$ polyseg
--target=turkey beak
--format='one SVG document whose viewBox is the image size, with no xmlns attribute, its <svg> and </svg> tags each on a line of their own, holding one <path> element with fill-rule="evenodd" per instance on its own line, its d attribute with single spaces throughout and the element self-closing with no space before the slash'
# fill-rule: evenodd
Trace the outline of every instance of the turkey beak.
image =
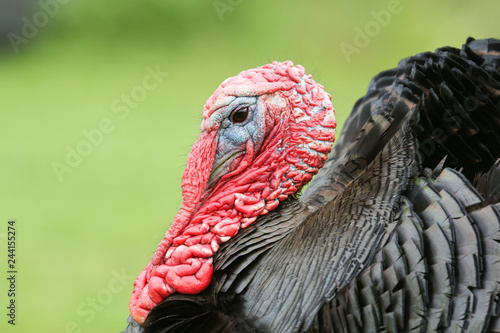
<svg viewBox="0 0 500 333">
<path fill-rule="evenodd" d="M 228 173 L 231 168 L 232 161 L 239 155 L 245 153 L 240 149 L 234 149 L 219 157 L 215 158 L 209 178 L 206 187 L 206 191 L 213 189 L 215 186 L 224 175 Z"/>
</svg>

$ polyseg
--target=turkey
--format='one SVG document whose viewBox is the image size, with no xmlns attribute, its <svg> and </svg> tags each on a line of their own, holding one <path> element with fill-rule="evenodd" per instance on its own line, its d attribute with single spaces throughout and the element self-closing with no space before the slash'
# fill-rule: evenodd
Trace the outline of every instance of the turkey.
<svg viewBox="0 0 500 333">
<path fill-rule="evenodd" d="M 328 332 L 402 331 L 500 332 L 500 41 L 493 39 L 475 40 L 470 37 L 461 49 L 446 47 L 402 60 L 395 69 L 384 71 L 373 78 L 364 97 L 357 102 L 333 148 L 336 123 L 330 97 L 299 65 L 277 62 L 244 72 L 223 82 L 204 106 L 200 138 L 193 146 L 182 180 L 183 204 L 150 262 L 134 283 L 126 332 Z M 317 174 L 301 196 L 296 193 Z"/>
</svg>

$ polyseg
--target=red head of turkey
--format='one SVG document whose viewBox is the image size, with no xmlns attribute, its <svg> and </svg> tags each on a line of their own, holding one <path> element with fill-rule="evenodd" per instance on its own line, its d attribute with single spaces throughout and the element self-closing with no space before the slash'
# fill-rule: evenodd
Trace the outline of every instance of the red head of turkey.
<svg viewBox="0 0 500 333">
<path fill-rule="evenodd" d="M 306 73 L 303 67 L 288 61 L 282 63 L 278 62 L 242 72 L 237 76 L 225 80 L 208 100 L 203 109 L 203 119 L 200 136 L 193 146 L 182 179 L 182 205 L 172 224 L 159 245 L 152 259 L 135 282 L 130 304 L 131 315 L 139 323 L 143 323 L 150 310 L 174 293 L 195 294 L 201 292 L 210 284 L 213 274 L 212 257 L 221 244 L 235 236 L 239 229 L 249 226 L 259 215 L 263 215 L 276 208 L 279 203 L 302 188 L 324 164 L 334 142 L 336 122 L 330 95 Z"/>
</svg>

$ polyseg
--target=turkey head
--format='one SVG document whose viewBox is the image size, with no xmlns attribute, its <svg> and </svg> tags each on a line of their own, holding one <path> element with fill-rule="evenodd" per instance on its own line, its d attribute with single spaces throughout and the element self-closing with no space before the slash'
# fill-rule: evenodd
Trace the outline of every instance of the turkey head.
<svg viewBox="0 0 500 333">
<path fill-rule="evenodd" d="M 130 303 L 131 316 L 141 325 L 151 309 L 175 292 L 194 294 L 201 292 L 210 284 L 213 274 L 212 257 L 222 243 L 234 237 L 240 228 L 245 228 L 259 217 L 276 208 L 279 203 L 302 188 L 323 165 L 334 141 L 336 123 L 330 95 L 305 72 L 303 67 L 287 61 L 282 63 L 277 62 L 244 72 L 223 82 L 204 105 L 200 136 L 193 146 L 182 179 L 182 205 L 171 226 L 160 243 L 152 259 L 135 281 Z"/>
</svg>

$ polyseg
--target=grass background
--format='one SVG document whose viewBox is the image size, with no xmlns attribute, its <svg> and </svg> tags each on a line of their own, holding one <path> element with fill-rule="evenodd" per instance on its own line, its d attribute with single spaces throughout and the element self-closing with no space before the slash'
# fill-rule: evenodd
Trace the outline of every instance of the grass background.
<svg viewBox="0 0 500 333">
<path fill-rule="evenodd" d="M 1 332 L 118 332 L 125 328 L 132 282 L 149 260 L 180 205 L 180 179 L 191 145 L 198 136 L 202 108 L 206 100 L 224 79 L 246 69 L 259 66 L 274 60 L 291 60 L 304 66 L 332 95 L 340 126 L 349 113 L 356 99 L 363 95 L 371 77 L 382 70 L 394 67 L 401 58 L 447 45 L 460 47 L 468 37 L 500 37 L 500 2 L 493 0 L 396 1 L 248 1 L 241 0 L 189 1 L 75 0 L 60 4 L 54 0 L 35 1 L 19 16 L 31 21 L 44 10 L 42 4 L 55 2 L 57 11 L 15 52 L 8 42 L 0 51 L 0 270 Z M 101 119 L 110 118 L 114 127 L 71 172 L 58 179 L 53 167 L 54 162 L 65 164 L 68 146 L 74 149 L 86 139 L 83 132 L 98 129 Z M 15 326 L 7 325 L 7 222 L 15 218 L 17 229 L 17 313 Z M 112 111 L 112 104 L 144 81 L 148 67 L 168 72 L 168 76 L 122 119 Z M 358 29 L 365 30 L 367 24 L 380 29 L 372 31 L 367 43 L 347 59 L 339 45 L 354 45 Z M 372 15 L 393 5 L 400 9 L 384 27 L 377 23 Z M 16 16 L 0 8 L 0 26 Z"/>
</svg>

